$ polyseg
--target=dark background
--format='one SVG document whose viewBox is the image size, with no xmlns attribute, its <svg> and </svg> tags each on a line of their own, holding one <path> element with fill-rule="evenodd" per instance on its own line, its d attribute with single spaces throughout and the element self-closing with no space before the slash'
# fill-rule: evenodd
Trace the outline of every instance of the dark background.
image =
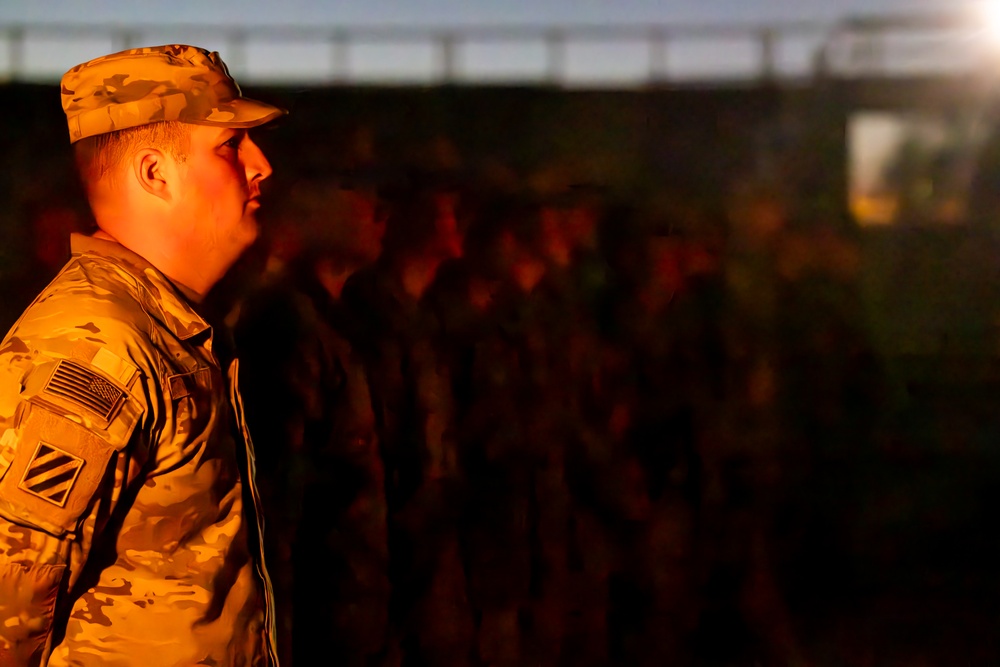
<svg viewBox="0 0 1000 667">
<path fill-rule="evenodd" d="M 713 240 L 723 277 L 747 258 L 735 242 L 747 213 L 763 202 L 779 201 L 785 235 L 808 245 L 827 243 L 846 257 L 839 269 L 819 277 L 806 271 L 779 308 L 757 313 L 773 325 L 772 345 L 802 351 L 786 369 L 791 392 L 779 426 L 807 434 L 797 455 L 759 453 L 787 475 L 770 549 L 770 569 L 798 642 L 816 664 L 988 665 L 1000 662 L 997 644 L 1000 542 L 997 537 L 1000 408 L 998 231 L 991 221 L 989 171 L 981 171 L 981 208 L 964 223 L 948 226 L 907 224 L 861 229 L 847 215 L 845 126 L 850 113 L 867 106 L 964 103 L 947 85 L 892 89 L 822 82 L 798 88 L 763 86 L 568 92 L 553 88 L 399 88 L 271 89 L 250 93 L 289 108 L 289 117 L 258 137 L 276 172 L 261 220 L 280 216 L 284 194 L 298 179 L 322 177 L 343 168 L 347 147 L 361 128 L 374 134 L 379 162 L 386 165 L 436 159 L 434 146 L 446 145 L 457 170 L 483 176 L 503 171 L 526 183 L 541 180 L 586 183 L 607 199 L 653 213 L 670 210 L 684 238 Z M 0 86 L 0 328 L 7 329 L 69 253 L 66 232 L 87 227 L 86 209 L 70 168 L 70 150 L 55 86 Z M 821 321 L 837 321 L 836 329 L 850 332 L 850 355 L 836 341 L 827 346 L 800 346 L 802 336 Z M 707 624 L 705 643 L 737 641 L 728 620 Z M 841 417 L 795 425 L 796 416 L 821 414 L 833 402 Z M 782 243 L 764 260 L 765 273 L 792 247 Z M 739 542 L 741 519 L 734 515 L 720 523 Z M 854 363 L 849 381 L 844 380 L 844 358 Z"/>
</svg>

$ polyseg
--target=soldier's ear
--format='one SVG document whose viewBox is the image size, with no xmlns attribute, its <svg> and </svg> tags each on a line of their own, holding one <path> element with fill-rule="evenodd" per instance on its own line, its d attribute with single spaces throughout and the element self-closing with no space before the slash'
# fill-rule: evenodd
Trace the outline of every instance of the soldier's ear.
<svg viewBox="0 0 1000 667">
<path fill-rule="evenodd" d="M 168 159 L 163 152 L 154 148 L 144 148 L 134 154 L 132 161 L 132 175 L 144 191 L 166 201 L 170 201 L 171 195 Z"/>
</svg>

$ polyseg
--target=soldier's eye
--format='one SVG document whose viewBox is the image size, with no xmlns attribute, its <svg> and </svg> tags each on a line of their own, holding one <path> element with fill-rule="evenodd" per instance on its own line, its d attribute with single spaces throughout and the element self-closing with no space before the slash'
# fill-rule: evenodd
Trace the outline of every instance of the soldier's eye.
<svg viewBox="0 0 1000 667">
<path fill-rule="evenodd" d="M 238 151 L 243 140 L 246 135 L 246 130 L 235 130 L 229 138 L 225 140 L 221 147 L 228 149 L 233 149 L 234 151 Z"/>
</svg>

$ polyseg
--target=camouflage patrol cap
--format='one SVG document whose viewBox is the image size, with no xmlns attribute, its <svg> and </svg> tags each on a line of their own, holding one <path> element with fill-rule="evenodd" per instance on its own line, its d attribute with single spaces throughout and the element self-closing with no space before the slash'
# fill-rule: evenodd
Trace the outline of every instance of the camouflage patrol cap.
<svg viewBox="0 0 1000 667">
<path fill-rule="evenodd" d="M 74 67 L 63 75 L 61 83 L 62 106 L 67 117 L 71 143 L 87 137 L 161 121 L 180 121 L 186 123 L 245 128 L 261 125 L 286 112 L 277 107 L 243 97 L 237 84 L 217 53 L 193 46 L 175 44 L 126 50 L 94 59 Z"/>
</svg>

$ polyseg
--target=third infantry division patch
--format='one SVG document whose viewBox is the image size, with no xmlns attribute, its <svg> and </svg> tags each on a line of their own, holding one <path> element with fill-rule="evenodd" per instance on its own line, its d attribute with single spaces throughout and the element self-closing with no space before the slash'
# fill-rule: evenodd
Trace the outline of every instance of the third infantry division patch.
<svg viewBox="0 0 1000 667">
<path fill-rule="evenodd" d="M 19 487 L 23 490 L 60 507 L 64 506 L 79 473 L 84 464 L 84 460 L 45 442 L 39 442 L 33 457 L 28 465 Z"/>
</svg>

